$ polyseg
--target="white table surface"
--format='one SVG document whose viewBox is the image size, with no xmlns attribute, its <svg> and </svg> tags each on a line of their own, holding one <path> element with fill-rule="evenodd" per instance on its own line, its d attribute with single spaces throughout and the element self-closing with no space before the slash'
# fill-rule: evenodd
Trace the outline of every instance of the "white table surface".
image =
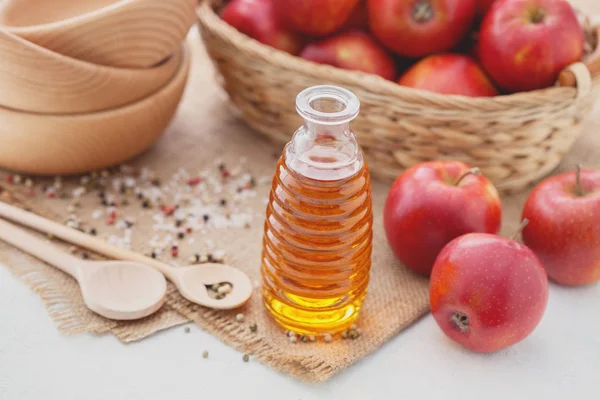
<svg viewBox="0 0 600 400">
<path fill-rule="evenodd" d="M 186 334 L 183 327 L 177 327 L 126 346 L 110 335 L 98 336 L 86 334 L 66 336 L 59 333 L 36 295 L 0 265 L 0 400 L 139 399 L 147 400 L 222 399 L 345 399 L 486 399 L 551 399 L 600 400 L 600 285 L 569 290 L 552 284 L 548 309 L 542 322 L 530 337 L 509 349 L 490 355 L 472 354 L 445 338 L 430 314 L 363 360 L 323 384 L 308 384 L 283 375 L 257 362 L 244 363 L 240 354 L 192 324 L 190 333 Z M 201 358 L 204 350 L 211 352 L 208 359 Z"/>
</svg>

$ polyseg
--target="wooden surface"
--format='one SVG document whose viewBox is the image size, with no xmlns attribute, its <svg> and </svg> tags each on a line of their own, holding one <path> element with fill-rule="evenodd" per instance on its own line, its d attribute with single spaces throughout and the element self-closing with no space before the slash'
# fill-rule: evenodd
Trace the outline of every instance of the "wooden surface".
<svg viewBox="0 0 600 400">
<path fill-rule="evenodd" d="M 152 95 L 172 79 L 180 64 L 180 54 L 176 51 L 175 56 L 158 66 L 146 69 L 129 69 L 100 66 L 61 55 L 29 42 L 0 27 L 0 51 L 2 58 L 0 65 L 0 81 L 2 85 L 0 92 L 0 106 L 11 109 L 36 113 L 66 113 L 70 114 L 101 111 L 125 105 Z"/>
<path fill-rule="evenodd" d="M 142 100 L 117 109 L 88 114 L 68 115 L 45 115 L 20 112 L 0 107 L 0 144 L 0 167 L 40 175 L 58 175 L 82 173 L 118 164 L 144 151 L 161 135 L 175 113 L 186 85 L 190 62 L 189 54 L 184 50 L 181 63 L 174 78 L 165 86 L 153 95 Z"/>
<path fill-rule="evenodd" d="M 0 11 L 0 23 L 13 33 L 29 41 L 66 56 L 101 65 L 137 68 L 153 66 L 172 54 L 183 40 L 196 17 L 194 11 L 196 0 L 87 0 L 83 1 L 63 0 L 5 0 L 4 5 Z"/>
<path fill-rule="evenodd" d="M 84 261 L 61 251 L 52 245 L 3 220 L 0 220 L 0 239 L 54 266 L 67 273 L 77 280 L 81 288 L 81 293 L 86 305 L 93 311 L 109 319 L 122 320 L 129 320 L 143 318 L 157 311 L 164 304 L 166 295 L 166 282 L 163 275 L 146 265 L 139 263 L 116 261 Z"/>
</svg>

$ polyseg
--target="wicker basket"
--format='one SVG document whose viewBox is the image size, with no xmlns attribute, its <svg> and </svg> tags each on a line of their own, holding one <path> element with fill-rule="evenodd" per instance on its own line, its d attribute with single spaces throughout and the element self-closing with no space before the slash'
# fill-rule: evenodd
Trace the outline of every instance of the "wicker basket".
<svg viewBox="0 0 600 400">
<path fill-rule="evenodd" d="M 357 95 L 361 102 L 361 113 L 353 123 L 353 129 L 364 151 L 373 176 L 384 181 L 392 181 L 406 168 L 416 163 L 437 159 L 459 160 L 478 167 L 504 192 L 521 190 L 553 171 L 579 135 L 583 121 L 590 112 L 600 87 L 600 79 L 591 79 L 589 71 L 581 62 L 571 67 L 579 87 L 556 87 L 530 92 L 486 98 L 441 95 L 400 86 L 374 75 L 315 64 L 265 46 L 241 33 L 220 19 L 215 11 L 221 2 L 214 0 L 204 0 L 198 9 L 201 37 L 222 78 L 221 82 L 230 99 L 250 126 L 280 143 L 286 143 L 302 122 L 295 109 L 295 95 L 307 87 L 320 84 L 332 84 L 346 87 Z M 588 35 L 588 48 L 593 48 L 597 41 L 595 35 Z"/>
</svg>

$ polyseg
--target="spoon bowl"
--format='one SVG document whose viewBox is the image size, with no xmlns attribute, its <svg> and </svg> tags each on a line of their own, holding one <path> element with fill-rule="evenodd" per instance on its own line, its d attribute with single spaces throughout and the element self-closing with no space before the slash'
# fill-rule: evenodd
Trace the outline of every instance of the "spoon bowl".
<svg viewBox="0 0 600 400">
<path fill-rule="evenodd" d="M 127 320 L 137 319 L 152 314 L 160 308 L 165 301 L 166 283 L 164 276 L 160 273 L 144 264 L 119 261 L 110 261 L 106 262 L 85 262 L 81 267 L 80 283 L 83 297 L 87 307 L 98 314 L 110 319 Z"/>
<path fill-rule="evenodd" d="M 169 278 L 178 288 L 183 297 L 192 302 L 206 306 L 215 309 L 230 309 L 238 307 L 246 302 L 249 298 L 252 292 L 252 284 L 248 276 L 239 270 L 230 266 L 219 264 L 208 263 L 195 265 L 174 269 L 172 271 Z M 232 287 L 232 291 L 223 298 L 219 299 L 210 297 L 208 293 L 207 287 L 224 282 L 228 282 Z"/>
<path fill-rule="evenodd" d="M 142 263 L 117 261 L 84 261 L 59 250 L 54 246 L 1 219 L 0 221 L 0 239 L 52 265 L 73 277 L 79 284 L 84 302 L 90 310 L 106 318 L 117 320 L 130 320 L 142 318 L 150 315 L 159 309 L 164 304 L 166 297 L 166 280 L 162 274 L 149 266 Z"/>
<path fill-rule="evenodd" d="M 184 39 L 195 19 L 196 0 L 87 0 L 83 1 L 63 0 L 4 0 L 0 8 L 0 25 L 4 25 L 10 32 L 40 46 L 69 57 L 97 64 L 116 67 L 141 68 L 153 66 L 169 56 Z"/>
</svg>

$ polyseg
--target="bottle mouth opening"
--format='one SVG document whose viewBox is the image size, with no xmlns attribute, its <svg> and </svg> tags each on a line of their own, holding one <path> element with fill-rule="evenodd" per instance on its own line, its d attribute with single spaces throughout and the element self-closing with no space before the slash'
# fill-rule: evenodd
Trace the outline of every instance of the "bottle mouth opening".
<svg viewBox="0 0 600 400">
<path fill-rule="evenodd" d="M 315 123 L 327 125 L 336 125 L 350 122 L 358 115 L 360 107 L 360 103 L 357 97 L 350 91 L 340 87 L 327 85 L 309 87 L 303 91 L 296 97 L 296 108 L 298 113 L 306 120 Z"/>
</svg>

